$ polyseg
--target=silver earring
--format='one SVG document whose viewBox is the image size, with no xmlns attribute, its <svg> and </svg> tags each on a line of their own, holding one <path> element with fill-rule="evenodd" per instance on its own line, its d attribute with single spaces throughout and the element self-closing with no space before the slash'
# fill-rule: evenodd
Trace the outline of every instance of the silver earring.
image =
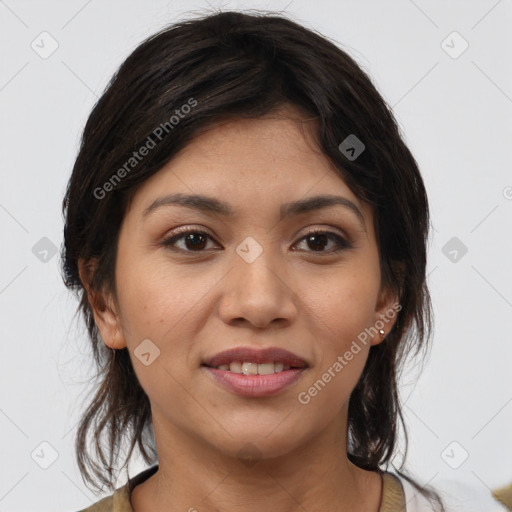
<svg viewBox="0 0 512 512">
<path fill-rule="evenodd" d="M 378 331 L 382 338 L 383 336 L 384 338 L 385 333 L 386 332 L 382 329 L 378 329 L 380 330 Z"/>
</svg>

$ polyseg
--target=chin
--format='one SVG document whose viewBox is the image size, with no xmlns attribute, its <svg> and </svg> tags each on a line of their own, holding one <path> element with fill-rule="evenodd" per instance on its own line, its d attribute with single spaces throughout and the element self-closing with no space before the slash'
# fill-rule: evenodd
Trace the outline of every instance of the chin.
<svg viewBox="0 0 512 512">
<path fill-rule="evenodd" d="M 284 429 L 277 421 L 272 428 L 261 428 L 259 424 L 245 425 L 240 425 L 235 429 L 227 427 L 225 429 L 232 435 L 230 436 L 224 432 L 223 438 L 215 440 L 205 440 L 213 449 L 222 453 L 230 457 L 236 458 L 250 466 L 256 461 L 269 459 L 268 460 L 286 456 L 298 451 L 305 441 L 306 436 L 299 432 L 298 428 L 289 427 Z"/>
</svg>

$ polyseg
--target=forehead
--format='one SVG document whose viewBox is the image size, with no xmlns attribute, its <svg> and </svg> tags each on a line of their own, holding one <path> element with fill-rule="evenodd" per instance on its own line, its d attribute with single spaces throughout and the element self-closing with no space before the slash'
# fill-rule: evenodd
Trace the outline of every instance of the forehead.
<svg viewBox="0 0 512 512">
<path fill-rule="evenodd" d="M 208 127 L 179 153 L 199 152 L 228 158 L 230 152 L 235 152 L 242 147 L 244 151 L 251 151 L 251 154 L 261 152 L 261 157 L 282 159 L 287 157 L 293 159 L 299 155 L 303 157 L 315 152 L 319 158 L 324 157 L 315 140 L 317 125 L 316 121 L 301 114 L 290 107 L 283 109 L 257 118 L 242 118 L 232 119 L 216 123 Z"/>
<path fill-rule="evenodd" d="M 341 195 L 356 204 L 361 211 L 367 209 L 352 192 L 343 180 L 340 173 L 318 147 L 315 142 L 315 125 L 292 111 L 275 113 L 261 118 L 232 120 L 217 124 L 201 133 L 168 162 L 164 167 L 141 185 L 134 196 L 131 206 L 140 216 L 155 199 L 169 193 L 198 194 L 218 198 L 230 203 L 234 212 L 259 213 L 277 209 L 276 204 L 288 203 L 302 198 L 324 194 Z"/>
</svg>

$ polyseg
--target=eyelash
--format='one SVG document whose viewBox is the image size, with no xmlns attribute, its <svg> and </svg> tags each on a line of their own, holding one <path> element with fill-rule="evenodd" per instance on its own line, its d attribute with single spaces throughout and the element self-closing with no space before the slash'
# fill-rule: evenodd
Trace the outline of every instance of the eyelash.
<svg viewBox="0 0 512 512">
<path fill-rule="evenodd" d="M 325 254 L 328 255 L 336 254 L 342 251 L 352 248 L 352 245 L 345 239 L 336 233 L 319 229 L 313 229 L 297 241 L 301 242 L 311 236 L 326 235 L 331 239 L 336 241 L 337 248 L 330 251 L 305 251 L 321 255 Z M 188 253 L 198 253 L 205 252 L 205 250 L 194 251 L 173 247 L 173 244 L 178 240 L 189 234 L 201 234 L 213 240 L 213 238 L 207 233 L 196 228 L 184 228 L 175 233 L 161 242 L 161 246 L 168 249 Z"/>
</svg>

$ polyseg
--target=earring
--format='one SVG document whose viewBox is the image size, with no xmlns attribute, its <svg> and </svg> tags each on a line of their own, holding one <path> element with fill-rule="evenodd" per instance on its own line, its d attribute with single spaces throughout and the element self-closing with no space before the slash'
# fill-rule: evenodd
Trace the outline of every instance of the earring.
<svg viewBox="0 0 512 512">
<path fill-rule="evenodd" d="M 386 332 L 382 329 L 378 329 L 380 330 L 378 331 L 381 337 L 384 337 L 385 333 Z"/>
</svg>

